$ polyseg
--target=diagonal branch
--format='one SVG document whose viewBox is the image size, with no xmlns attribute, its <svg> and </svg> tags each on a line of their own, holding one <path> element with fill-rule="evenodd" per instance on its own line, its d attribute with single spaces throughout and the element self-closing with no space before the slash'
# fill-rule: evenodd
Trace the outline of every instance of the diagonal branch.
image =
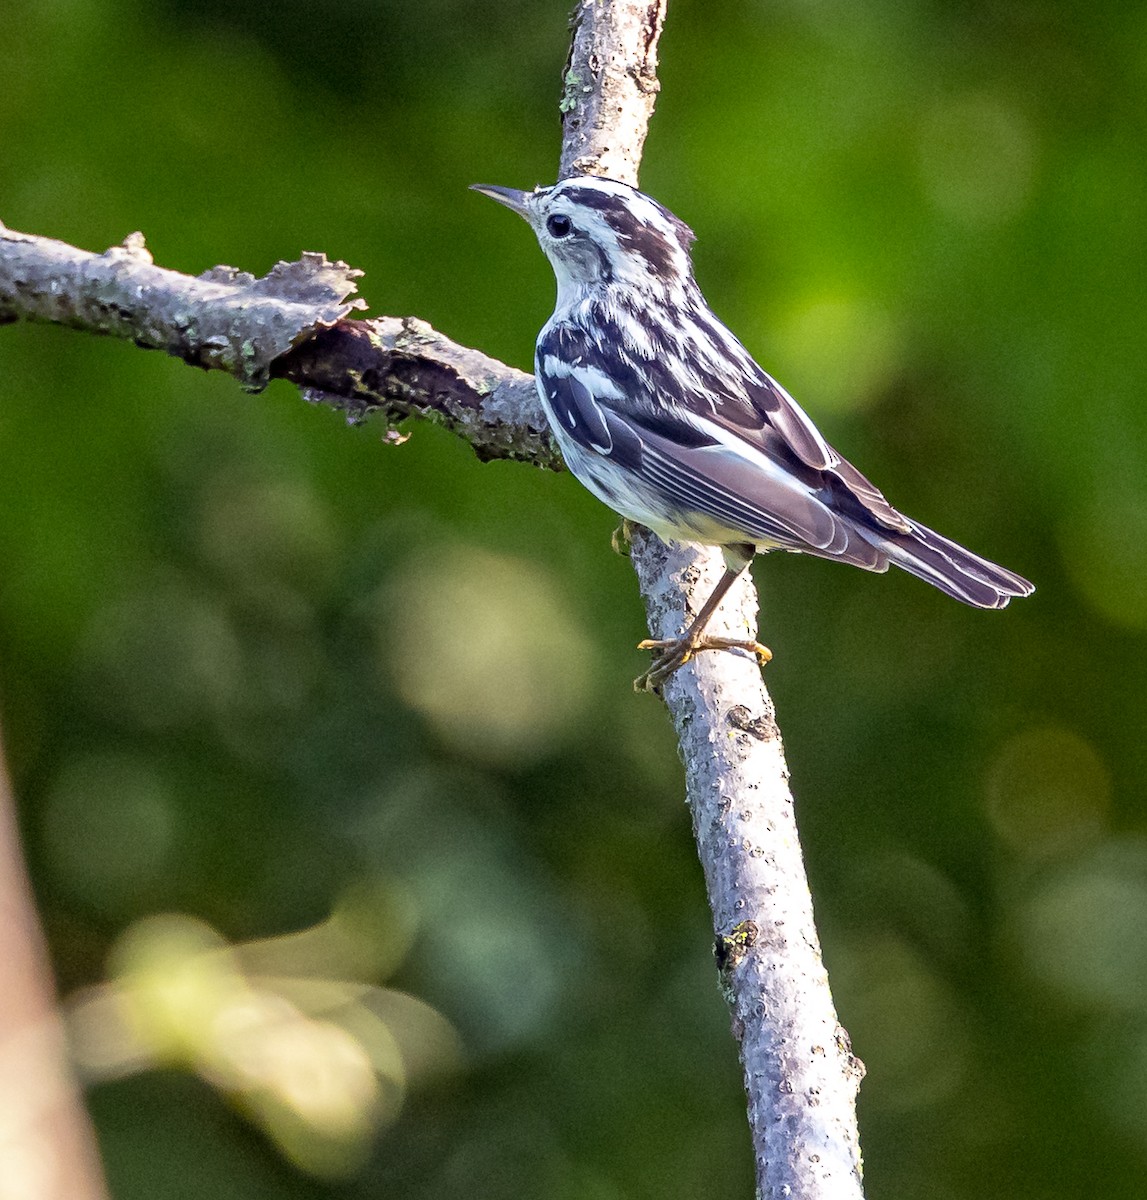
<svg viewBox="0 0 1147 1200">
<path fill-rule="evenodd" d="M 759 1197 L 854 1198 L 861 1196 L 859 1144 L 854 1101 L 863 1070 L 838 1022 L 820 952 L 776 715 L 755 662 L 729 653 L 707 653 L 696 658 L 668 679 L 663 694 L 675 724 L 686 772 L 687 797 L 714 918 L 718 963 L 743 1061 L 755 1155 Z M 632 0 L 581 0 L 569 63 L 606 64 L 599 94 L 566 90 L 563 168 L 634 182 L 655 93 L 656 48 L 666 0 L 651 4 Z M 694 596 L 709 596 L 724 568 L 717 551 L 662 543 L 650 533 L 635 538 L 633 556 L 654 639 L 676 637 L 695 608 Z M 723 604 L 724 633 L 740 638 L 755 634 L 758 601 L 747 572 Z"/>
</svg>

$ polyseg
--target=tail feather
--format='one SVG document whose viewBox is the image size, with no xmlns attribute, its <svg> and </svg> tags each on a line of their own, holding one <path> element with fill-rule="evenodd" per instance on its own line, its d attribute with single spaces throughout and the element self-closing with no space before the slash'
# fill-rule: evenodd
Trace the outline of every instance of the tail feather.
<svg viewBox="0 0 1147 1200">
<path fill-rule="evenodd" d="M 996 609 L 1005 607 L 1011 598 L 1030 595 L 1035 587 L 1022 577 L 977 555 L 930 529 L 910 520 L 911 533 L 890 535 L 880 540 L 879 547 L 893 563 L 956 599 L 974 607 Z"/>
</svg>

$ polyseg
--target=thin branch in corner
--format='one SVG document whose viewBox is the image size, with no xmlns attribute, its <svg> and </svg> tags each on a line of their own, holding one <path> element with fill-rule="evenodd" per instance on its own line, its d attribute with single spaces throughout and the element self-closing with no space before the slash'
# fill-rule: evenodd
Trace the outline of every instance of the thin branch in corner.
<svg viewBox="0 0 1147 1200">
<path fill-rule="evenodd" d="M 0 740 L 0 962 L 3 974 L 0 1005 L 0 1196 L 47 1200 L 50 1196 L 78 1200 L 109 1200 L 94 1135 L 70 1062 L 64 1027 L 58 1010 L 50 963 L 23 856 L 14 797 Z"/>
</svg>

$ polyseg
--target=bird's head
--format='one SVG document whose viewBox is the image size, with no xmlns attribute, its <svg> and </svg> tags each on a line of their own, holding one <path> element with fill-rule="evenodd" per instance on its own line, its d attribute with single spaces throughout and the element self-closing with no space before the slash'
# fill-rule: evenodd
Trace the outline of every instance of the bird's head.
<svg viewBox="0 0 1147 1200">
<path fill-rule="evenodd" d="M 630 284 L 655 293 L 671 292 L 687 285 L 693 277 L 689 250 L 694 236 L 689 227 L 655 201 L 627 184 L 594 177 L 573 177 L 549 187 L 526 191 L 488 185 L 473 185 L 475 189 L 518 213 L 531 225 L 557 276 L 559 306 L 585 295 L 606 283 Z"/>
</svg>

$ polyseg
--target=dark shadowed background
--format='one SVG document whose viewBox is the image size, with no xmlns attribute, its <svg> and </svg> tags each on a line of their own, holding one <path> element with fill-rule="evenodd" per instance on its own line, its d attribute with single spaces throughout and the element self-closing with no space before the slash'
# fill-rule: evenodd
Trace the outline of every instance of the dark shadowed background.
<svg viewBox="0 0 1147 1200">
<path fill-rule="evenodd" d="M 738 1066 L 710 955 L 711 931 L 668 719 L 657 701 L 631 693 L 644 621 L 632 570 L 609 549 L 614 518 L 567 476 L 477 461 L 465 445 L 427 425 L 397 447 L 276 385 L 258 397 L 156 354 L 51 328 L 0 329 L 0 695 L 31 869 L 116 1200 L 416 1197 L 420 1200 L 750 1196 L 752 1172 Z M 1147 19 L 1122 3 L 675 0 L 662 43 L 662 91 L 642 184 L 696 228 L 698 277 L 714 307 L 848 455 L 909 513 L 1036 581 L 1037 595 L 998 614 L 968 610 L 906 575 L 872 576 L 796 556 L 757 562 L 763 628 L 834 996 L 868 1074 L 860 1101 L 867 1192 L 874 1199 L 1141 1197 L 1147 1158 L 1147 737 L 1147 412 L 1144 369 Z M 566 3 L 7 0 L 0 57 L 0 220 L 99 251 L 141 228 L 159 264 L 195 274 L 221 262 L 260 273 L 308 248 L 361 267 L 371 312 L 420 316 L 460 341 L 527 368 L 554 281 L 528 230 L 465 185 L 553 182 Z"/>
</svg>

